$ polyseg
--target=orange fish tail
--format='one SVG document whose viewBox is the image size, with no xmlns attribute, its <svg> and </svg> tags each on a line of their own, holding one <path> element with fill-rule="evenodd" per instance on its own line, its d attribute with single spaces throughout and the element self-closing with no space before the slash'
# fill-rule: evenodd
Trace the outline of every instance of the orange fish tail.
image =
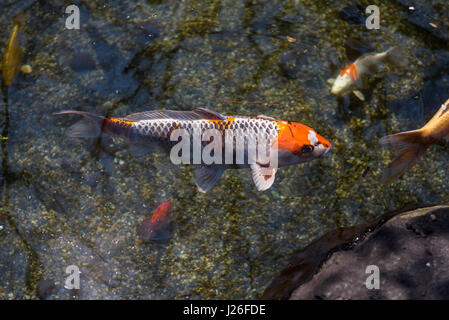
<svg viewBox="0 0 449 320">
<path fill-rule="evenodd" d="M 66 110 L 60 112 L 54 113 L 55 115 L 66 114 L 73 114 L 82 115 L 84 118 L 71 126 L 67 129 L 66 134 L 71 137 L 84 138 L 91 138 L 98 137 L 101 132 L 112 134 L 116 134 L 127 135 L 131 128 L 132 122 L 123 120 L 118 118 L 110 118 L 83 111 Z"/>
<path fill-rule="evenodd" d="M 401 175 L 416 164 L 419 159 L 424 153 L 426 149 L 430 146 L 431 142 L 427 141 L 423 135 L 422 130 L 416 130 L 414 131 L 409 131 L 387 136 L 380 139 L 379 143 L 383 145 L 387 145 L 391 146 L 397 156 L 397 157 L 393 162 L 388 165 L 383 174 L 383 181 L 388 184 Z"/>
</svg>

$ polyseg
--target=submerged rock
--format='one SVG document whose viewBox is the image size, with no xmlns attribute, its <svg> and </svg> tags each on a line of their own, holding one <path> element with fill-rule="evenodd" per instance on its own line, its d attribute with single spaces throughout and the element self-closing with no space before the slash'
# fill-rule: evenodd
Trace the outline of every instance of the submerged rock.
<svg viewBox="0 0 449 320">
<path fill-rule="evenodd" d="M 365 24 L 366 16 L 365 18 L 364 12 L 364 8 L 361 4 L 357 4 L 355 5 L 347 6 L 343 8 L 340 12 L 340 18 L 349 24 Z"/>
<path fill-rule="evenodd" d="M 135 24 L 135 30 L 134 28 L 135 33 L 140 35 L 144 37 L 146 39 L 153 39 L 159 37 L 161 33 L 161 26 L 157 22 L 151 21 L 140 21 Z"/>
<path fill-rule="evenodd" d="M 350 38 L 346 39 L 344 46 L 348 60 L 352 62 L 358 58 L 362 55 L 367 53 L 374 52 L 375 50 L 370 44 L 360 39 L 354 38 Z"/>
<path fill-rule="evenodd" d="M 410 8 L 410 1 L 406 0 L 396 0 L 398 5 L 402 6 L 402 9 L 399 14 L 412 26 L 418 30 L 420 30 L 432 41 L 442 41 L 441 44 L 448 40 L 448 27 L 447 20 L 444 15 L 443 5 L 436 4 L 431 6 L 424 5 L 424 3 L 416 2 L 411 11 Z"/>
<path fill-rule="evenodd" d="M 265 291 L 263 298 L 268 299 L 435 299 L 448 299 L 449 259 L 449 206 L 435 206 L 426 208 L 388 213 L 370 223 L 348 228 L 339 229 L 329 233 L 299 252 L 288 268 L 284 269 Z M 367 279 L 372 273 L 366 271 L 369 265 L 376 265 L 379 269 L 379 289 L 368 289 L 366 285 Z"/>
<path fill-rule="evenodd" d="M 300 77 L 304 67 L 308 65 L 308 60 L 306 55 L 290 51 L 283 54 L 280 58 L 280 67 L 283 73 L 287 78 L 294 79 Z"/>
<path fill-rule="evenodd" d="M 82 51 L 80 52 L 76 52 L 72 57 L 69 63 L 70 66 L 74 71 L 81 72 L 93 70 L 96 68 L 96 64 L 91 54 L 87 52 Z"/>
<path fill-rule="evenodd" d="M 45 299 L 49 296 L 51 295 L 55 288 L 55 285 L 54 281 L 47 279 L 40 279 L 37 283 L 38 294 L 41 299 Z"/>
</svg>

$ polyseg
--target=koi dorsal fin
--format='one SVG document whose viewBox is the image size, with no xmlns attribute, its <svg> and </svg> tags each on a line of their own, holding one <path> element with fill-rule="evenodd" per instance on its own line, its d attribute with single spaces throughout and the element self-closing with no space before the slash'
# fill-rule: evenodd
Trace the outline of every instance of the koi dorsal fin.
<svg viewBox="0 0 449 320">
<path fill-rule="evenodd" d="M 204 118 L 212 120 L 226 120 L 226 117 L 219 113 L 205 108 L 197 108 L 193 111 Z"/>
<path fill-rule="evenodd" d="M 167 119 L 184 120 L 198 120 L 205 119 L 220 120 L 224 120 L 227 118 L 222 115 L 216 112 L 203 108 L 198 108 L 193 111 L 166 110 L 157 110 L 149 111 L 138 113 L 131 114 L 122 119 L 130 121 L 149 120 Z"/>
<path fill-rule="evenodd" d="M 258 114 L 257 118 L 261 118 L 270 120 L 274 120 L 276 119 L 270 116 L 262 115 L 263 114 L 259 115 Z"/>
<path fill-rule="evenodd" d="M 189 111 L 167 110 L 152 110 L 154 111 L 149 111 L 131 114 L 122 119 L 130 121 L 151 120 L 171 119 L 182 120 L 198 120 L 203 118 L 193 111 Z"/>
</svg>

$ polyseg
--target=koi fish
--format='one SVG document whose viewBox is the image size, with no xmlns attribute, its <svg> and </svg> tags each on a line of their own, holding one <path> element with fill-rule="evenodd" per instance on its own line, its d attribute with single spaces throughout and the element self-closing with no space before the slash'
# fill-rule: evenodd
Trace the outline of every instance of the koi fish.
<svg viewBox="0 0 449 320">
<path fill-rule="evenodd" d="M 11 85 L 19 69 L 19 65 L 23 51 L 19 46 L 18 40 L 19 36 L 19 25 L 20 24 L 16 23 L 12 32 L 2 64 L 2 73 L 3 83 L 7 86 Z"/>
<path fill-rule="evenodd" d="M 170 220 L 169 214 L 171 210 L 171 203 L 167 201 L 158 206 L 154 212 L 151 218 L 145 219 L 142 223 L 138 228 L 138 232 L 143 240 L 147 241 L 154 240 L 152 241 L 162 240 L 166 240 L 168 237 L 165 228 L 168 224 Z"/>
<path fill-rule="evenodd" d="M 404 61 L 402 57 L 402 53 L 398 46 L 381 53 L 369 53 L 362 56 L 343 70 L 336 79 L 329 79 L 328 82 L 333 85 L 331 91 L 335 95 L 344 95 L 352 91 L 360 100 L 364 101 L 365 99 L 364 94 L 358 89 L 365 88 L 368 76 L 372 75 L 376 73 L 385 66 L 393 64 L 396 65 L 403 65 Z"/>
<path fill-rule="evenodd" d="M 254 161 L 243 164 L 203 164 L 194 170 L 195 182 L 199 191 L 204 193 L 210 190 L 220 178 L 224 170 L 228 168 L 251 168 L 253 180 L 257 189 L 261 191 L 269 189 L 274 181 L 276 172 L 279 166 L 286 166 L 312 160 L 329 154 L 332 146 L 326 139 L 316 133 L 312 128 L 296 122 L 276 120 L 266 116 L 249 117 L 241 116 L 225 116 L 219 113 L 203 108 L 198 108 L 193 111 L 176 111 L 170 110 L 150 111 L 132 114 L 122 118 L 106 117 L 80 111 L 62 111 L 54 114 L 77 114 L 85 117 L 67 130 L 68 135 L 72 137 L 97 137 L 101 132 L 122 136 L 133 142 L 148 144 L 155 142 L 166 144 L 173 144 L 170 137 L 174 129 L 186 129 L 192 138 L 194 127 L 202 133 L 209 129 L 215 129 L 226 139 L 225 131 L 229 130 L 235 137 L 263 135 L 270 144 L 270 150 L 277 150 L 277 167 Z M 250 146 L 245 141 L 244 146 L 232 143 L 233 155 L 242 151 L 247 157 Z M 225 151 L 224 145 L 219 147 Z M 223 158 L 226 152 L 222 152 Z"/>
<path fill-rule="evenodd" d="M 391 146 L 398 157 L 392 162 L 384 172 L 383 176 L 383 180 L 388 183 L 392 181 L 396 178 L 415 165 L 418 160 L 425 152 L 429 146 L 441 139 L 449 140 L 449 98 L 440 108 L 430 121 L 425 124 L 422 128 L 417 130 L 404 132 L 383 137 L 380 139 L 379 143 L 383 145 L 387 145 Z"/>
</svg>

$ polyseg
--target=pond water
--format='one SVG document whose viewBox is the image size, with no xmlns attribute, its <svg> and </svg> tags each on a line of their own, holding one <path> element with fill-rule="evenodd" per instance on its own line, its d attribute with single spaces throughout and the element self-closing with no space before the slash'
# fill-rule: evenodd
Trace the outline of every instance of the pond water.
<svg viewBox="0 0 449 320">
<path fill-rule="evenodd" d="M 2 84 L 0 116 L 1 150 L 0 180 L 0 299 L 258 299 L 270 282 L 289 261 L 292 253 L 330 230 L 364 222 L 410 203 L 446 204 L 449 197 L 447 160 L 449 147 L 444 141 L 431 146 L 419 163 L 390 185 L 382 184 L 382 172 L 394 155 L 377 143 L 381 136 L 422 127 L 449 96 L 449 4 L 445 1 L 303 1 L 159 0 L 137 1 L 2 1 L 0 5 L 0 53 L 4 56 L 18 14 L 22 17 L 18 42 L 23 51 L 20 63 L 32 66 L 31 74 L 19 72 L 11 85 Z M 333 144 L 329 157 L 279 169 L 273 186 L 263 193 L 256 190 L 249 170 L 227 170 L 217 185 L 205 195 L 196 190 L 191 166 L 174 166 L 165 152 L 137 156 L 130 152 L 126 141 L 104 135 L 97 139 L 75 139 L 64 135 L 67 128 L 79 119 L 75 116 L 53 116 L 54 111 L 73 109 L 120 117 L 132 113 L 158 109 L 191 110 L 201 106 L 227 115 L 266 116 L 308 124 Z M 380 52 L 401 44 L 407 64 L 373 80 L 364 91 L 365 102 L 352 95 L 342 99 L 331 94 L 329 81 L 364 52 Z M 171 201 L 174 219 L 170 225 L 170 238 L 164 242 L 145 242 L 135 230 L 163 201 Z M 365 8 L 371 4 L 379 5 L 381 22 L 379 30 L 367 30 Z M 66 290 L 67 266 L 76 265 L 81 271 L 80 290 Z M 66 28 L 66 9 L 72 2 L 80 9 L 80 30 Z"/>
</svg>

